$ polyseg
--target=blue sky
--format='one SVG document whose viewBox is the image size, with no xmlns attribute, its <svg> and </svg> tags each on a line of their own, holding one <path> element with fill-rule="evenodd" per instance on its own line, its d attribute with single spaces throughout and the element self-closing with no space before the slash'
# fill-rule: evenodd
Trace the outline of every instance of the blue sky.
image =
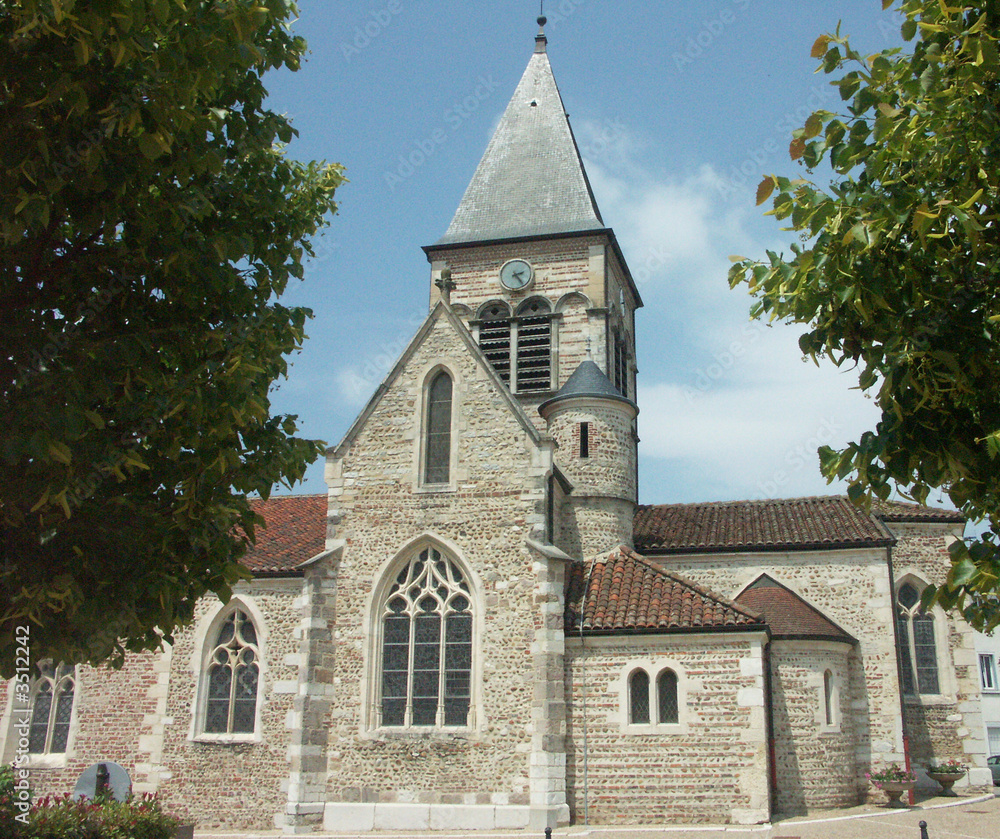
<svg viewBox="0 0 1000 839">
<path fill-rule="evenodd" d="M 548 53 L 605 221 L 615 229 L 645 302 L 637 314 L 641 502 L 660 503 L 787 497 L 844 491 L 820 477 L 814 452 L 819 444 L 841 445 L 875 423 L 878 411 L 856 390 L 854 374 L 802 361 L 795 326 L 750 323 L 748 294 L 727 289 L 728 255 L 762 256 L 766 248 L 787 249 L 788 235 L 754 203 L 755 187 L 765 173 L 802 174 L 786 153 L 790 135 L 816 107 L 839 110 L 840 98 L 808 54 L 816 37 L 840 26 L 865 53 L 899 45 L 899 17 L 875 0 L 849 0 L 828 4 L 767 0 L 678 0 L 663 2 L 547 0 Z M 289 114 L 300 135 L 288 151 L 294 157 L 342 162 L 350 181 L 338 193 L 340 211 L 324 234 L 303 283 L 290 287 L 285 301 L 313 308 L 309 339 L 273 398 L 274 411 L 299 414 L 301 434 L 337 443 L 428 312 L 429 267 L 421 248 L 442 236 L 533 50 L 539 2 L 442 2 L 301 0 L 296 31 L 308 40 L 311 54 L 301 71 L 266 76 L 271 108 Z M 294 492 L 323 492 L 322 464 L 317 462 Z"/>
</svg>

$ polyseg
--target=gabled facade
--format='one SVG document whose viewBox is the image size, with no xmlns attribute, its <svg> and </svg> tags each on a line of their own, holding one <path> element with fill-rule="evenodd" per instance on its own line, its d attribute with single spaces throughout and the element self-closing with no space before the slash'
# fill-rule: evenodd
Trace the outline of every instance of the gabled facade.
<svg viewBox="0 0 1000 839">
<path fill-rule="evenodd" d="M 922 612 L 919 593 L 947 573 L 947 541 L 961 537 L 963 521 L 953 513 L 894 503 L 866 514 L 842 498 L 641 506 L 637 503 L 635 312 L 642 304 L 614 234 L 601 219 L 539 34 L 524 74 L 443 238 L 425 249 L 430 266 L 430 313 L 343 440 L 326 454 L 327 495 L 270 499 L 257 505 L 268 525 L 246 561 L 255 576 L 226 604 L 205 600 L 192 627 L 157 655 L 135 656 L 118 672 L 46 665 L 34 681 L 28 710 L 10 686 L 0 732 L 8 759 L 27 726 L 33 785 L 38 792 L 68 792 L 84 767 L 111 760 L 127 769 L 137 792 L 153 792 L 205 829 L 316 831 L 541 828 L 576 823 L 767 822 L 773 814 L 856 804 L 871 793 L 864 773 L 887 763 L 909 761 L 930 787 L 922 767 L 953 757 L 973 765 L 967 784 L 988 784 L 975 641 L 967 626 L 940 611 Z"/>
</svg>

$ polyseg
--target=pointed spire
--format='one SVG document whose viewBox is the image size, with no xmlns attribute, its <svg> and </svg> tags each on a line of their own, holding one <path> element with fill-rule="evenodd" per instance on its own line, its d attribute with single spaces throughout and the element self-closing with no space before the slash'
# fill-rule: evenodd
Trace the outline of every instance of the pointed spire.
<svg viewBox="0 0 1000 839">
<path fill-rule="evenodd" d="M 535 50 L 479 164 L 445 235 L 436 245 L 467 243 L 605 229 L 546 53 L 545 18 L 542 14 L 538 19 L 540 29 L 535 41 Z"/>
</svg>

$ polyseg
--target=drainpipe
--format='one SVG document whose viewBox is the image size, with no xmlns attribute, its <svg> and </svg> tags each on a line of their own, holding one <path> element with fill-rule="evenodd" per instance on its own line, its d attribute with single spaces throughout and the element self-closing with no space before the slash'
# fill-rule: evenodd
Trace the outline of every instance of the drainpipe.
<svg viewBox="0 0 1000 839">
<path fill-rule="evenodd" d="M 766 643 L 763 650 L 764 683 L 765 688 L 766 727 L 768 742 L 768 747 L 767 751 L 769 764 L 768 774 L 769 786 L 769 820 L 775 811 L 777 786 L 777 772 L 775 746 L 773 693 L 771 659 L 771 647 L 770 630 L 768 630 Z"/>
<path fill-rule="evenodd" d="M 900 647 L 899 619 L 895 601 L 895 583 L 892 556 L 892 545 L 886 547 L 887 564 L 890 589 L 890 594 L 894 647 L 896 654 L 897 681 L 899 697 L 900 718 L 902 735 L 905 766 L 907 772 L 912 772 L 905 710 L 905 697 L 903 684 L 902 661 L 901 657 L 903 653 Z M 915 802 L 914 791 L 911 789 L 908 794 L 911 807 Z"/>
</svg>

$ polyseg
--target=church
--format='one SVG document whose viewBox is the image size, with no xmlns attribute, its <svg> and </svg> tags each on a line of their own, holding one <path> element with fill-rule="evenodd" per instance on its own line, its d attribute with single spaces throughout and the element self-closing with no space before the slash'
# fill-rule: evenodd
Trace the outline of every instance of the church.
<svg viewBox="0 0 1000 839">
<path fill-rule="evenodd" d="M 131 656 L 121 670 L 43 665 L 33 683 L 29 767 L 36 793 L 69 793 L 83 769 L 100 760 L 126 769 L 136 792 L 156 792 L 166 808 L 205 829 L 309 832 L 560 827 L 571 824 L 766 823 L 775 815 L 855 805 L 877 795 L 865 775 L 894 762 L 911 766 L 927 791 L 937 788 L 926 768 L 953 758 L 971 767 L 958 789 L 989 785 L 974 634 L 955 616 L 919 607 L 922 589 L 946 575 L 949 541 L 962 536 L 964 522 L 956 512 L 888 502 L 868 514 L 841 497 L 658 505 L 638 504 L 635 314 L 643 304 L 614 232 L 602 219 L 554 79 L 541 29 L 526 68 L 444 236 L 424 249 L 430 267 L 428 316 L 342 440 L 327 452 L 325 495 L 274 497 L 255 506 L 268 524 L 245 561 L 254 575 L 227 604 L 206 597 L 193 624 L 159 653 Z M 15 753 L 12 684 L 3 696 L 2 742 L 5 760 Z"/>
</svg>

